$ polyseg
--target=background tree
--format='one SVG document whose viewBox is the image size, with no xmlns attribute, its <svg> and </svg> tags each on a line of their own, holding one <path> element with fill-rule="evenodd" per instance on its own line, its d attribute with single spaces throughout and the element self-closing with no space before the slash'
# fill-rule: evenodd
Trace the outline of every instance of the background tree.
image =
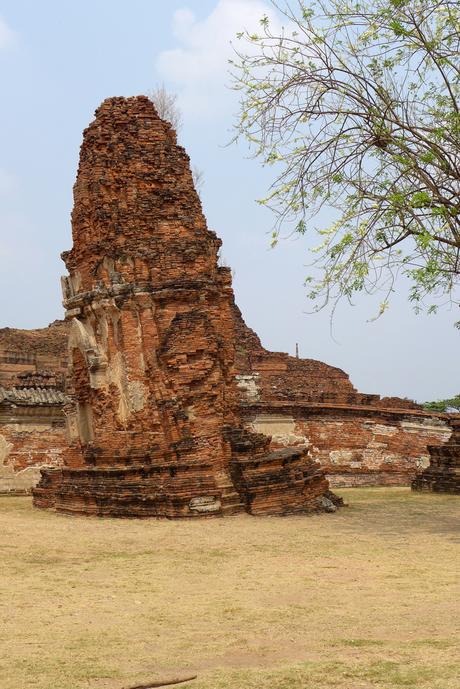
<svg viewBox="0 0 460 689">
<path fill-rule="evenodd" d="M 160 118 L 170 123 L 174 129 L 178 136 L 183 126 L 183 118 L 182 113 L 177 103 L 178 97 L 176 93 L 171 92 L 166 89 L 164 84 L 158 84 L 146 94 L 154 104 Z M 201 195 L 201 191 L 204 184 L 204 172 L 195 165 L 192 165 L 192 175 L 196 191 Z"/>
<path fill-rule="evenodd" d="M 429 402 L 425 402 L 423 405 L 426 409 L 431 410 L 444 412 L 449 409 L 460 411 L 460 394 L 452 398 L 448 399 Z"/>
<path fill-rule="evenodd" d="M 201 196 L 201 192 L 204 185 L 205 179 L 203 170 L 196 165 L 192 165 L 192 175 L 194 183 L 195 188 L 199 196 Z"/>
<path fill-rule="evenodd" d="M 147 94 L 150 99 L 154 104 L 160 118 L 170 123 L 176 132 L 179 133 L 183 125 L 183 119 L 181 111 L 177 103 L 178 97 L 176 93 L 171 92 L 166 89 L 164 83 L 158 84 L 150 91 Z"/>
<path fill-rule="evenodd" d="M 285 26 L 281 31 L 273 29 L 267 17 L 261 18 L 260 34 L 238 33 L 241 42 L 232 61 L 233 85 L 241 94 L 237 136 L 244 135 L 264 164 L 277 166 L 278 172 L 267 197 L 260 202 L 274 210 L 277 216 L 272 243 L 285 231 L 310 232 L 313 218 L 324 219 L 323 207 L 334 220 L 316 228 L 320 238 L 313 264 L 320 268 L 319 278 L 306 278 L 317 309 L 344 296 L 350 298 L 357 292 L 386 291 L 379 311 L 384 312 L 398 273 L 411 279 L 410 298 L 418 311 L 428 295 L 457 300 L 460 268 L 460 8 L 459 0 L 356 0 L 323 0 L 291 4 L 271 1 L 284 17 Z"/>
</svg>

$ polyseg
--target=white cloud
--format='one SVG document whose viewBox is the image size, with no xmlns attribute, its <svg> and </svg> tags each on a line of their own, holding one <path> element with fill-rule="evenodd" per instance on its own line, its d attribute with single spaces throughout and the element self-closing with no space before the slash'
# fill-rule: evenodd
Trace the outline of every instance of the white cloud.
<svg viewBox="0 0 460 689">
<path fill-rule="evenodd" d="M 9 48 L 13 44 L 15 40 L 15 33 L 0 16 L 0 50 Z"/>
<path fill-rule="evenodd" d="M 172 85 L 179 93 L 179 104 L 186 117 L 197 116 L 201 117 L 212 116 L 228 107 L 235 95 L 229 88 L 228 59 L 234 55 L 231 41 L 235 39 L 238 31 L 247 30 L 254 32 L 260 31 L 260 20 L 264 15 L 268 16 L 272 24 L 277 23 L 277 17 L 272 7 L 262 0 L 219 0 L 213 11 L 204 20 L 197 20 L 192 11 L 187 8 L 176 11 L 173 16 L 173 34 L 180 45 L 176 48 L 162 52 L 157 59 L 156 67 L 161 78 Z"/>
</svg>

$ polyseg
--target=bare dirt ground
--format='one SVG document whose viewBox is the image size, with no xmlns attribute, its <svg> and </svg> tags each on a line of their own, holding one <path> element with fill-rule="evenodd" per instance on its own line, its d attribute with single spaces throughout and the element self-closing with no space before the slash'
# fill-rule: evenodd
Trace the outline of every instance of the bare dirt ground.
<svg viewBox="0 0 460 689">
<path fill-rule="evenodd" d="M 100 520 L 69 517 L 32 509 L 30 498 L 0 499 L 0 689 L 118 689 L 173 675 L 198 673 L 198 679 L 182 687 L 195 689 L 459 689 L 459 628 L 460 500 L 453 496 L 414 494 L 402 488 L 340 490 L 350 506 L 337 514 L 282 518 L 255 518 L 244 515 L 228 519 L 180 522 Z"/>
</svg>

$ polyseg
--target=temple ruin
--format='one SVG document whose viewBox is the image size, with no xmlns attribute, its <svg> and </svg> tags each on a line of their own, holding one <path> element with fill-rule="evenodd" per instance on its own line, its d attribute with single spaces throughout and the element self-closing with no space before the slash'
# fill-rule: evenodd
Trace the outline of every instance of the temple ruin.
<svg viewBox="0 0 460 689">
<path fill-rule="evenodd" d="M 147 97 L 107 99 L 97 111 L 95 120 L 84 133 L 72 213 L 73 248 L 63 256 L 70 275 L 62 280 L 67 320 L 38 331 L 0 330 L 0 492 L 28 492 L 36 485 L 42 468 L 42 479 L 34 491 L 34 504 L 72 513 L 125 516 L 212 516 L 247 511 L 253 514 L 280 514 L 332 508 L 330 486 L 410 485 L 436 454 L 452 448 L 450 415 L 428 412 L 410 401 L 357 392 L 344 372 L 322 362 L 266 351 L 235 305 L 229 268 L 218 266 L 217 255 L 221 242 L 208 228 L 193 184 L 188 158 L 170 125 L 160 120 Z"/>
<path fill-rule="evenodd" d="M 430 462 L 428 467 L 423 471 L 417 474 L 412 483 L 412 489 L 418 491 L 443 492 L 453 494 L 460 494 L 460 418 L 454 418 L 451 422 L 453 428 L 453 432 L 448 442 L 444 445 L 430 447 Z"/>
<path fill-rule="evenodd" d="M 315 360 L 294 358 L 286 354 L 270 352 L 263 348 L 257 335 L 246 326 L 237 308 L 235 316 L 237 336 L 237 378 L 240 391 L 241 413 L 246 425 L 255 431 L 269 434 L 272 438 L 272 447 L 283 447 L 306 443 L 311 454 L 325 470 L 332 487 L 379 486 L 408 486 L 419 471 L 429 465 L 429 446 L 441 446 L 451 436 L 450 415 L 428 412 L 412 401 L 396 398 L 381 398 L 377 395 L 360 393 L 352 385 L 347 374 L 341 370 Z"/>
<path fill-rule="evenodd" d="M 55 466 L 63 463 L 63 454 L 67 445 L 65 426 L 64 404 L 69 401 L 64 392 L 64 378 L 67 366 L 67 324 L 59 321 L 46 328 L 38 330 L 22 331 L 7 328 L 0 330 L 0 493 L 27 494 L 40 478 L 40 468 L 44 466 Z"/>
<path fill-rule="evenodd" d="M 64 455 L 64 467 L 42 470 L 42 479 L 34 491 L 34 505 L 75 513 L 120 516 L 184 517 L 233 514 L 245 510 L 252 514 L 280 514 L 330 508 L 327 481 L 319 464 L 312 460 L 305 447 L 270 449 L 270 437 L 244 428 L 240 418 L 234 369 L 235 339 L 230 269 L 218 266 L 219 239 L 208 228 L 194 187 L 187 154 L 177 144 L 174 130 L 157 116 L 152 103 L 147 97 L 106 99 L 97 111 L 96 118 L 84 133 L 74 197 L 72 220 L 73 248 L 63 255 L 70 276 L 63 280 L 65 315 L 70 322 L 69 345 L 70 386 L 75 408 L 67 414 L 71 442 Z"/>
</svg>

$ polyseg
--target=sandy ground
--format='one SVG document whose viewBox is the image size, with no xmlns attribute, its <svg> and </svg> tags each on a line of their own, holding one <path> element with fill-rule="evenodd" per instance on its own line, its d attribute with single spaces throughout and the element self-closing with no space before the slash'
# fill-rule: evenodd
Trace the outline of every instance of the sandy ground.
<svg viewBox="0 0 460 689">
<path fill-rule="evenodd" d="M 33 509 L 29 498 L 0 498 L 0 689 L 118 689 L 178 674 L 198 673 L 198 679 L 183 687 L 194 689 L 428 689 L 460 689 L 459 627 L 460 500 L 454 496 L 426 495 L 395 488 L 338 490 L 350 505 L 336 514 L 283 518 L 255 518 L 244 515 L 226 519 L 178 522 L 73 518 Z"/>
</svg>

